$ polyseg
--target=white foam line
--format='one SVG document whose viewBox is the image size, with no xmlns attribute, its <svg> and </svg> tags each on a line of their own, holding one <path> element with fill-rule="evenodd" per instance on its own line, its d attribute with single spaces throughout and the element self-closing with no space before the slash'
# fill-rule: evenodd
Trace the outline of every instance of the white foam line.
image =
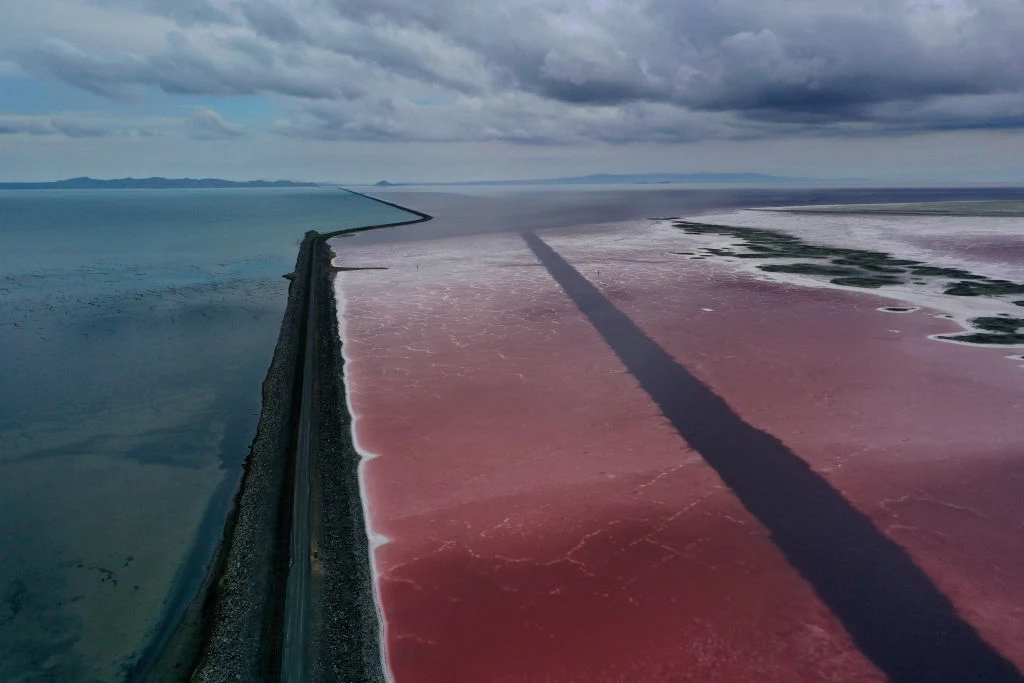
<svg viewBox="0 0 1024 683">
<path fill-rule="evenodd" d="M 347 408 L 352 420 L 351 426 L 353 446 L 360 457 L 357 473 L 366 534 L 368 538 L 373 597 L 379 625 L 379 647 L 382 669 L 385 679 L 389 683 L 393 683 L 394 679 L 389 662 L 387 643 L 387 621 L 383 608 L 380 592 L 380 576 L 376 557 L 377 549 L 391 540 L 373 530 L 369 508 L 369 501 L 366 489 L 365 467 L 368 461 L 379 456 L 359 446 L 358 429 L 359 420 L 353 408 L 351 386 L 349 378 L 352 359 L 348 354 L 348 341 L 345 315 L 347 303 L 342 287 L 342 274 L 336 274 L 334 284 L 339 334 L 342 345 L 342 350 L 345 398 Z"/>
</svg>

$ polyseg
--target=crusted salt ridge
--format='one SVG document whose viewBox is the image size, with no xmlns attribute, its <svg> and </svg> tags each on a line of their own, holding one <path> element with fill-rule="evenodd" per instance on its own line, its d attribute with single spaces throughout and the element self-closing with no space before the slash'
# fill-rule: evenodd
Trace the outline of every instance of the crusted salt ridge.
<svg viewBox="0 0 1024 683">
<path fill-rule="evenodd" d="M 382 605 L 380 593 L 380 575 L 376 556 L 378 548 L 388 543 L 390 539 L 373 529 L 369 498 L 366 489 L 365 465 L 368 461 L 380 456 L 363 447 L 360 442 L 358 425 L 360 418 L 352 403 L 352 378 L 350 369 L 354 360 L 348 353 L 349 346 L 346 327 L 346 314 L 347 300 L 344 293 L 343 278 L 338 277 L 334 283 L 338 322 L 345 376 L 344 387 L 346 404 L 348 411 L 352 418 L 352 445 L 361 458 L 358 467 L 358 478 L 365 529 L 369 545 L 369 560 L 371 572 L 373 596 L 380 629 L 379 640 L 382 670 L 387 681 L 393 681 L 393 676 L 390 670 L 387 643 L 387 620 Z"/>
</svg>

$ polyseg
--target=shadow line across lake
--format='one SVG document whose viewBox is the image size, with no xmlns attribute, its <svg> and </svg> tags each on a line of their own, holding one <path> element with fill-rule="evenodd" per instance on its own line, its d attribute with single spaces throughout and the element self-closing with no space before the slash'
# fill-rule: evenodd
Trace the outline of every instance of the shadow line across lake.
<svg viewBox="0 0 1024 683">
<path fill-rule="evenodd" d="M 841 622 L 860 650 L 893 681 L 912 683 L 960 681 L 1024 682 L 1021 673 L 978 635 L 903 548 L 885 536 L 872 522 L 777 438 L 745 422 L 731 407 L 642 331 L 629 317 L 617 309 L 603 294 L 535 233 L 525 231 L 521 236 L 545 268 L 579 308 L 685 441 L 703 457 L 745 506 L 771 534 L 772 540 Z"/>
</svg>

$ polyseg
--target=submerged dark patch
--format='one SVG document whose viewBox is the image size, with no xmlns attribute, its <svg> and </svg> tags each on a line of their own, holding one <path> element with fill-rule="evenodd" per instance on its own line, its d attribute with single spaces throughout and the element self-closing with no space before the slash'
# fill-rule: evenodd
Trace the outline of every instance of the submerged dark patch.
<svg viewBox="0 0 1024 683">
<path fill-rule="evenodd" d="M 972 281 L 961 281 L 951 285 L 945 290 L 944 294 L 956 296 L 997 296 L 1009 294 L 1024 294 L 1024 285 L 1003 280 L 989 280 L 980 276 L 974 276 L 980 280 L 985 280 L 984 282 Z"/>
<path fill-rule="evenodd" d="M 904 283 L 899 278 L 883 276 L 858 276 L 856 277 L 845 277 L 835 278 L 829 281 L 833 284 L 852 287 L 867 288 L 873 289 L 888 285 L 895 285 Z"/>
<path fill-rule="evenodd" d="M 942 277 L 976 279 L 987 279 L 982 276 L 976 275 L 962 269 L 925 266 L 919 266 L 911 269 L 911 272 L 916 275 Z"/>
<path fill-rule="evenodd" d="M 984 332 L 961 334 L 963 335 L 945 335 L 940 338 L 944 339 L 974 344 L 997 345 L 1011 345 L 1024 344 L 1024 319 L 1008 317 L 983 317 L 970 320 L 970 324 Z"/>
<path fill-rule="evenodd" d="M 773 230 L 678 221 L 673 224 L 689 234 L 715 234 L 734 238 L 741 243 L 727 248 L 705 248 L 699 252 L 708 257 L 724 257 L 742 259 L 802 259 L 802 262 L 759 265 L 759 269 L 766 272 L 828 277 L 831 284 L 860 289 L 872 289 L 909 283 L 926 284 L 935 280 L 945 280 L 939 283 L 945 295 L 965 297 L 983 296 L 992 297 L 1024 294 L 1024 283 L 993 279 L 963 269 L 933 266 L 914 260 L 896 258 L 886 252 L 809 244 L 797 237 Z M 1024 334 L 1005 325 L 987 326 L 978 322 L 989 319 L 979 318 L 970 322 L 979 332 L 960 335 L 946 335 L 938 338 L 984 345 L 1012 345 L 1024 343 Z M 1015 305 L 1024 306 L 1024 301 L 1012 301 Z M 896 307 L 882 310 L 900 311 Z"/>
<path fill-rule="evenodd" d="M 0 607 L 4 608 L 0 615 L 0 626 L 12 620 L 22 611 L 25 603 L 26 589 L 24 581 L 16 579 L 10 583 L 10 587 L 4 586 L 0 595 L 3 599 L 0 602 Z"/>
<path fill-rule="evenodd" d="M 1024 327 L 1024 319 L 1008 317 L 983 317 L 974 319 L 970 321 L 973 325 L 981 329 L 992 332 L 1013 333 Z"/>
<path fill-rule="evenodd" d="M 859 272 L 855 269 L 839 266 L 798 263 L 796 264 L 774 264 L 757 266 L 760 270 L 768 272 L 816 275 L 852 275 Z"/>
</svg>

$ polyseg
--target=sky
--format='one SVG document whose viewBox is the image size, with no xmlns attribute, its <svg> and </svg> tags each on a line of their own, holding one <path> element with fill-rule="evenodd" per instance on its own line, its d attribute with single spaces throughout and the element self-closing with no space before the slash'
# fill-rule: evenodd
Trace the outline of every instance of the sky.
<svg viewBox="0 0 1024 683">
<path fill-rule="evenodd" d="M 818 178 L 866 178 L 887 182 L 1024 182 L 1024 0 L 3 0 L 0 4 L 0 181 L 48 180 L 83 175 L 98 177 L 150 176 L 290 179 L 352 183 L 512 179 L 604 173 L 689 172 L 754 172 Z"/>
</svg>

